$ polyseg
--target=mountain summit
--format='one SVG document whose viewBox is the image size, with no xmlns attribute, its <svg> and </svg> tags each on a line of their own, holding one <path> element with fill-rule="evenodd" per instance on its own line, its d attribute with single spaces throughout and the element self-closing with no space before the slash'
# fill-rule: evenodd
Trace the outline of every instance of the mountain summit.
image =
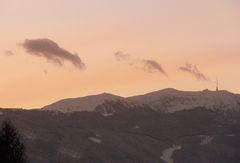
<svg viewBox="0 0 240 163">
<path fill-rule="evenodd" d="M 122 100 L 125 98 L 107 93 L 103 93 L 101 94 L 88 96 L 84 97 L 74 98 L 64 99 L 56 102 L 46 106 L 42 108 L 45 110 L 52 110 L 64 112 L 79 111 L 94 111 L 97 106 L 104 103 L 107 100 Z"/>
<path fill-rule="evenodd" d="M 173 89 L 166 89 L 154 92 L 143 95 L 131 97 L 127 98 L 130 100 L 135 101 L 139 103 L 143 103 L 148 105 L 155 110 L 163 110 L 169 112 L 174 112 L 176 111 L 192 109 L 198 107 L 204 107 L 208 109 L 219 110 L 240 110 L 240 95 L 231 93 L 232 92 L 224 91 L 211 91 L 207 90 L 199 91 L 180 91 Z"/>
</svg>

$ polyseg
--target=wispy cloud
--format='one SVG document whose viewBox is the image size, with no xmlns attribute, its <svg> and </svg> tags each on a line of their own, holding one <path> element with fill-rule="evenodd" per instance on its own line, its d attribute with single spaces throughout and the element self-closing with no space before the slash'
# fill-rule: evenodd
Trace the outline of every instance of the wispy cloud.
<svg viewBox="0 0 240 163">
<path fill-rule="evenodd" d="M 152 73 L 157 72 L 159 72 L 164 75 L 167 76 L 167 74 L 165 70 L 163 68 L 160 63 L 159 64 L 156 60 L 142 59 L 135 59 L 131 58 L 129 54 L 127 53 L 121 52 L 123 51 L 119 51 L 115 53 L 114 54 L 114 55 L 117 61 L 124 61 L 130 63 L 128 64 L 135 67 L 139 67 L 146 72 Z"/>
<path fill-rule="evenodd" d="M 157 61 L 153 60 L 144 60 L 140 61 L 145 65 L 143 67 L 145 71 L 150 72 L 154 72 L 156 71 L 161 73 L 167 76 L 167 75 L 165 71 L 162 67 L 161 64 L 160 65 Z"/>
<path fill-rule="evenodd" d="M 70 52 L 61 47 L 55 42 L 49 39 L 45 38 L 41 39 L 27 39 L 22 43 L 18 44 L 21 45 L 24 49 L 25 47 L 26 52 L 32 55 L 33 55 L 46 58 L 47 60 L 57 64 L 59 65 L 63 65 L 65 60 L 66 61 L 71 62 L 73 65 L 79 69 L 84 69 L 85 67 L 85 65 L 77 54 L 70 53 Z"/>
<path fill-rule="evenodd" d="M 45 69 L 44 68 L 43 72 L 45 75 L 48 74 L 48 71 Z"/>
<path fill-rule="evenodd" d="M 126 53 L 121 52 L 123 51 L 119 51 L 114 54 L 117 60 L 120 61 L 125 61 L 130 59 L 130 55 Z"/>
<path fill-rule="evenodd" d="M 209 81 L 205 74 L 204 74 L 200 71 L 196 65 L 188 64 L 187 64 L 184 66 L 179 67 L 179 70 L 193 75 L 197 80 L 208 81 Z"/>
<path fill-rule="evenodd" d="M 6 56 L 13 56 L 15 54 L 10 50 L 6 50 L 5 53 Z"/>
</svg>

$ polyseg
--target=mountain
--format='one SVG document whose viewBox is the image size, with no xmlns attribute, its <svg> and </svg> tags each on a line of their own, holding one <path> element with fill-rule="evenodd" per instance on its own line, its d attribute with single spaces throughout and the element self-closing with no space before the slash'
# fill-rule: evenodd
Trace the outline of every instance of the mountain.
<svg viewBox="0 0 240 163">
<path fill-rule="evenodd" d="M 39 163 L 65 162 L 70 163 L 76 163 L 80 162 L 89 163 L 101 163 L 105 162 L 120 163 L 133 163 L 137 162 L 152 163 L 220 163 L 238 163 L 240 158 L 240 96 L 226 91 L 211 91 L 207 90 L 194 92 L 186 91 L 180 91 L 173 89 L 165 89 L 143 95 L 125 98 L 106 93 L 97 95 L 62 100 L 38 110 L 16 110 L 0 109 L 0 124 L 5 120 L 12 120 L 22 136 L 22 140 L 26 147 L 26 151 L 30 162 Z"/>
<path fill-rule="evenodd" d="M 143 95 L 131 97 L 128 98 L 128 100 L 137 102 L 138 103 L 147 104 L 153 109 L 158 111 L 163 110 L 169 112 L 173 112 L 182 110 L 186 110 L 198 107 L 203 107 L 208 109 L 217 110 L 240 110 L 240 95 L 231 93 L 232 92 L 224 91 L 211 91 L 207 90 L 201 91 L 180 91 L 173 89 L 166 89 L 154 92 Z"/>
<path fill-rule="evenodd" d="M 121 108 L 128 108 L 124 110 L 128 110 L 138 106 L 146 105 L 156 111 L 162 112 L 172 112 L 191 109 L 199 107 L 203 107 L 207 109 L 216 110 L 240 110 L 240 95 L 236 94 L 226 91 L 211 91 L 207 90 L 201 91 L 181 91 L 174 89 L 165 89 L 160 91 L 152 92 L 147 94 L 136 96 L 126 98 L 106 93 L 98 95 L 88 96 L 79 98 L 65 99 L 44 107 L 42 108 L 45 110 L 53 110 L 65 112 L 78 111 L 96 111 L 96 108 L 105 114 L 111 114 L 117 111 L 122 110 Z"/>
<path fill-rule="evenodd" d="M 43 107 L 44 110 L 52 110 L 64 112 L 81 111 L 94 111 L 96 106 L 97 106 L 104 103 L 107 100 L 123 100 L 124 98 L 122 97 L 106 93 L 103 93 L 103 94 L 87 96 L 85 97 L 74 98 L 64 99 L 56 102 L 50 105 Z"/>
</svg>

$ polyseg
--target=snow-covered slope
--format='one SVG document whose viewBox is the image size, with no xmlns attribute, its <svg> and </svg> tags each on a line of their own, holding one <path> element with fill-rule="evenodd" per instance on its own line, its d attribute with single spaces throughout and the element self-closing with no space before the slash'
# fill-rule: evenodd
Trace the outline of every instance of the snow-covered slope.
<svg viewBox="0 0 240 163">
<path fill-rule="evenodd" d="M 165 89 L 163 90 L 154 92 L 143 95 L 131 97 L 128 98 L 128 100 L 135 101 L 139 103 L 141 103 L 146 104 L 150 106 L 155 110 L 164 110 L 169 112 L 173 112 L 186 109 L 190 109 L 198 107 L 204 107 L 208 109 L 227 110 L 240 110 L 240 95 L 231 93 L 227 91 L 210 91 L 208 90 L 192 92 L 188 91 L 180 91 L 173 89 Z"/>
<path fill-rule="evenodd" d="M 143 95 L 125 98 L 106 93 L 90 96 L 69 99 L 65 99 L 44 107 L 43 109 L 48 110 L 53 110 L 65 112 L 78 111 L 97 111 L 96 108 L 102 112 L 116 112 L 116 110 L 122 110 L 127 107 L 128 108 L 133 108 L 137 106 L 142 106 L 143 103 L 148 106 L 157 111 L 175 112 L 176 111 L 191 109 L 198 107 L 204 107 L 208 109 L 219 110 L 240 110 L 240 95 L 231 93 L 227 91 L 210 91 L 208 90 L 191 92 L 189 91 L 180 91 L 173 89 L 165 89 L 158 91 L 154 92 Z"/>
<path fill-rule="evenodd" d="M 64 99 L 54 103 L 47 106 L 43 107 L 44 110 L 54 110 L 63 112 L 80 111 L 94 111 L 96 106 L 103 104 L 106 100 L 111 100 L 115 101 L 116 100 L 121 100 L 125 98 L 118 96 L 116 96 L 111 94 L 105 93 L 102 94 L 89 96 L 77 98 Z"/>
</svg>

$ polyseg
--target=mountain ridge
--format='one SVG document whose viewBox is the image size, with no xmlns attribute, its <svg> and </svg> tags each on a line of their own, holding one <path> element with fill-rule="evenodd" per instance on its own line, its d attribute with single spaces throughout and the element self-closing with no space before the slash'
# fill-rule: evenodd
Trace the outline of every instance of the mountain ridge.
<svg viewBox="0 0 240 163">
<path fill-rule="evenodd" d="M 43 107 L 42 110 L 53 110 L 65 112 L 78 111 L 95 111 L 96 107 L 103 104 L 107 101 L 120 101 L 126 104 L 133 105 L 146 105 L 150 106 L 153 110 L 160 111 L 173 112 L 182 110 L 186 110 L 198 107 L 204 107 L 208 109 L 233 110 L 240 110 L 240 95 L 225 90 L 213 91 L 209 90 L 197 91 L 182 91 L 172 88 L 164 89 L 136 96 L 124 97 L 119 96 L 109 93 L 103 93 L 99 94 L 75 98 L 62 99 L 54 103 Z"/>
<path fill-rule="evenodd" d="M 130 97 L 131 100 L 150 105 L 154 110 L 159 110 L 159 108 L 163 109 L 168 112 L 173 112 L 182 110 L 186 110 L 198 107 L 204 107 L 208 109 L 221 110 L 239 110 L 240 108 L 240 95 L 229 92 L 225 90 L 215 91 L 206 90 L 200 91 L 179 91 L 175 89 L 166 89 L 162 90 L 148 93 L 143 95 Z"/>
</svg>

